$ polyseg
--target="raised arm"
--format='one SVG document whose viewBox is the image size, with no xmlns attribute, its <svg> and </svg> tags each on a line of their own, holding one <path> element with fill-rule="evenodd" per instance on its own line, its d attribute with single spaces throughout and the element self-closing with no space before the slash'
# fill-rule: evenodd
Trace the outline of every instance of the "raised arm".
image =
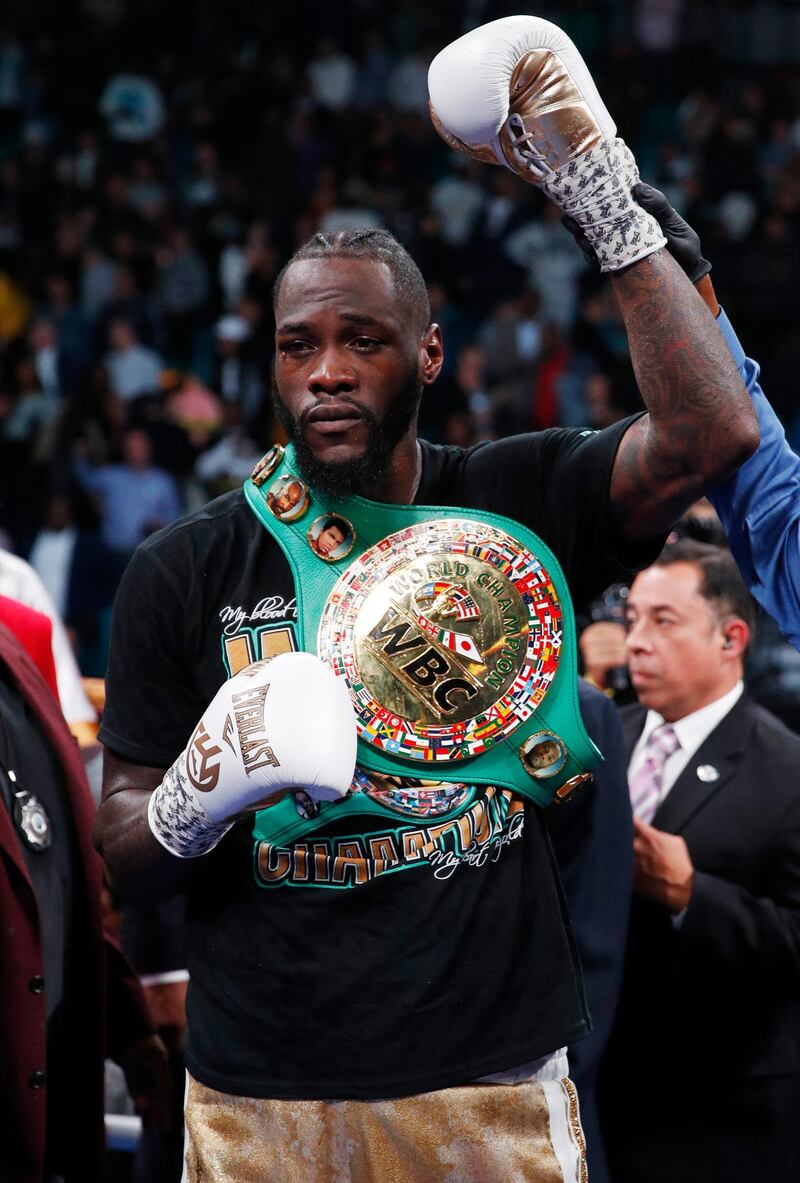
<svg viewBox="0 0 800 1183">
<path fill-rule="evenodd" d="M 622 440 L 612 475 L 611 494 L 613 507 L 625 537 L 640 538 L 665 530 L 711 486 L 725 479 L 756 450 L 759 438 L 757 420 L 747 391 L 725 341 L 708 308 L 677 262 L 663 249 L 611 277 L 625 323 L 634 371 L 648 413 L 634 423 Z"/>
<path fill-rule="evenodd" d="M 729 545 L 751 593 L 775 620 L 786 637 L 800 650 L 800 458 L 790 449 L 781 423 L 759 385 L 759 365 L 746 355 L 725 313 L 718 305 L 709 273 L 711 266 L 702 256 L 699 237 L 657 189 L 639 183 L 634 192 L 638 201 L 655 216 L 666 236 L 669 251 L 690 278 L 712 314 L 746 388 L 757 417 L 761 441 L 756 452 L 726 480 L 707 491 L 727 533 Z"/>
<path fill-rule="evenodd" d="M 450 147 L 483 162 L 501 164 L 543 190 L 585 242 L 602 271 L 611 275 L 628 334 L 633 366 L 648 413 L 629 429 L 619 450 L 612 478 L 611 497 L 623 535 L 634 540 L 662 532 L 710 485 L 721 480 L 752 454 L 758 443 L 757 422 L 742 382 L 707 307 L 667 250 L 662 225 L 631 193 L 640 176 L 634 158 L 621 138 L 574 43 L 555 25 L 536 17 L 521 15 L 499 19 L 469 32 L 436 55 L 429 72 L 431 114 L 435 127 Z"/>
</svg>

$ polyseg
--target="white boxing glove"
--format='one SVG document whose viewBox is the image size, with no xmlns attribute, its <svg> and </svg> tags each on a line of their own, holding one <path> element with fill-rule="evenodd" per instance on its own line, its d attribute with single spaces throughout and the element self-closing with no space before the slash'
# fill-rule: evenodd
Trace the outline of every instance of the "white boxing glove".
<svg viewBox="0 0 800 1183">
<path fill-rule="evenodd" d="M 667 243 L 656 220 L 635 202 L 629 190 L 639 178 L 634 159 L 622 140 L 616 137 L 616 128 L 575 45 L 557 26 L 540 18 L 523 15 L 496 20 L 469 32 L 443 49 L 432 61 L 428 77 L 432 121 L 448 146 L 483 161 L 500 164 L 542 188 L 548 197 L 579 223 L 596 254 L 602 271 L 614 271 L 638 261 Z"/>
<path fill-rule="evenodd" d="M 348 793 L 355 768 L 357 734 L 354 712 L 347 686 L 318 657 L 303 652 L 282 654 L 249 666 L 224 683 L 202 716 L 188 744 L 149 799 L 148 822 L 157 840 L 171 853 L 180 857 L 195 857 L 212 850 L 241 814 L 272 802 L 287 789 L 302 789 L 316 801 L 333 801 Z"/>
</svg>

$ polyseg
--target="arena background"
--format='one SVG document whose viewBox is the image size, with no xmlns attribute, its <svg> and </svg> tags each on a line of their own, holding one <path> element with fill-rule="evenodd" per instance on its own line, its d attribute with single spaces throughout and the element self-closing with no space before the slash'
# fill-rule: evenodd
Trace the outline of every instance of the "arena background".
<svg viewBox="0 0 800 1183">
<path fill-rule="evenodd" d="M 119 572 L 136 541 L 165 520 L 237 483 L 277 430 L 270 411 L 271 283 L 283 259 L 315 230 L 347 225 L 386 225 L 411 250 L 429 280 L 434 316 L 443 325 L 448 358 L 443 377 L 423 407 L 423 434 L 456 443 L 556 424 L 603 426 L 639 405 L 611 288 L 594 275 L 539 193 L 507 173 L 458 158 L 438 141 L 426 116 L 426 69 L 432 54 L 461 31 L 514 9 L 481 0 L 390 7 L 367 0 L 264 5 L 200 0 L 194 5 L 94 0 L 78 4 L 7 2 L 0 28 L 0 527 L 5 547 L 29 555 L 41 528 L 67 519 L 100 536 L 93 578 L 76 606 L 63 601 L 85 674 L 103 674 L 108 609 Z M 724 3 L 676 0 L 574 0 L 535 9 L 572 33 L 646 179 L 661 187 L 701 234 L 717 290 L 748 351 L 762 363 L 764 387 L 799 447 L 800 407 L 794 373 L 800 330 L 794 298 L 800 262 L 800 8 L 796 2 Z M 146 487 L 152 510 L 132 490 Z"/>
<path fill-rule="evenodd" d="M 608 285 L 597 280 L 538 193 L 500 170 L 473 165 L 443 148 L 426 117 L 426 67 L 435 50 L 467 27 L 510 12 L 509 4 L 407 2 L 397 8 L 364 1 L 261 5 L 203 0 L 193 5 L 87 0 L 82 4 L 10 3 L 0 30 L 0 523 L 12 548 L 26 550 L 44 519 L 47 494 L 77 486 L 75 455 L 101 466 L 118 458 L 126 425 L 144 426 L 153 442 L 156 462 L 178 481 L 181 506 L 194 505 L 226 484 L 225 464 L 197 463 L 211 445 L 235 433 L 239 450 L 258 451 L 275 432 L 269 409 L 270 288 L 277 266 L 311 232 L 344 224 L 386 225 L 410 248 L 430 282 L 435 316 L 444 326 L 448 357 L 445 376 L 423 411 L 425 434 L 457 442 L 554 424 L 605 424 L 637 404 L 621 328 Z M 800 198 L 800 8 L 794 3 L 684 3 L 679 0 L 573 2 L 536 7 L 570 32 L 589 62 L 620 131 L 633 146 L 644 178 L 661 187 L 700 232 L 718 292 L 749 352 L 762 362 L 765 388 L 798 445 L 800 430 L 794 368 L 800 329 L 794 305 Z M 150 354 L 121 363 L 112 325 L 124 319 Z M 132 539 L 105 521 L 103 538 L 114 550 L 129 550 Z M 222 379 L 221 352 L 244 360 L 238 379 Z"/>
<path fill-rule="evenodd" d="M 443 325 L 448 363 L 423 407 L 422 433 L 437 441 L 465 444 L 517 431 L 557 425 L 603 427 L 640 406 L 610 285 L 591 271 L 552 207 L 510 173 L 458 158 L 438 140 L 427 118 L 426 68 L 435 51 L 467 29 L 521 8 L 478 0 L 405 0 L 400 6 L 353 0 L 255 5 L 244 0 L 54 2 L 6 0 L 0 20 L 0 546 L 35 560 L 37 541 L 72 524 L 82 540 L 82 568 L 39 570 L 69 627 L 83 674 L 103 677 L 113 591 L 134 545 L 153 529 L 240 482 L 278 431 L 270 409 L 271 285 L 283 261 L 311 232 L 344 226 L 385 225 L 410 249 L 429 281 L 434 318 Z M 800 263 L 800 2 L 733 0 L 575 0 L 527 9 L 558 23 L 575 39 L 646 180 L 660 187 L 700 233 L 716 289 L 748 353 L 761 362 L 763 386 L 800 451 L 800 402 L 795 375 L 800 339 L 796 294 Z M 755 695 L 800 730 L 800 658 L 764 620 L 748 684 Z"/>
</svg>

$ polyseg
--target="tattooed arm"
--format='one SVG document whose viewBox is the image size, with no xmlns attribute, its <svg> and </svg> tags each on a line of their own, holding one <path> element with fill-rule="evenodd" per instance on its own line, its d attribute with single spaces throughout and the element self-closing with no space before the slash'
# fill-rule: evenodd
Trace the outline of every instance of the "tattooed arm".
<svg viewBox="0 0 800 1183">
<path fill-rule="evenodd" d="M 612 281 L 626 327 L 633 367 L 648 414 L 636 421 L 622 438 L 611 479 L 611 504 L 625 537 L 636 540 L 664 531 L 711 486 L 726 478 L 757 449 L 759 438 L 757 420 L 744 385 L 724 339 L 702 298 L 667 251 L 661 250 L 612 277 Z"/>
</svg>

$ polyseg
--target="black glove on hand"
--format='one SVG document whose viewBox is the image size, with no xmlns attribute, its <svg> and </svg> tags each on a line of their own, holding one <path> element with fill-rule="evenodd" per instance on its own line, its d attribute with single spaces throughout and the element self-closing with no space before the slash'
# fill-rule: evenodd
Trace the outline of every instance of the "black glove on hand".
<svg viewBox="0 0 800 1183">
<path fill-rule="evenodd" d="M 638 182 L 631 191 L 636 201 L 658 221 L 667 240 L 667 248 L 692 282 L 696 283 L 711 271 L 712 264 L 702 256 L 699 236 L 678 212 L 670 204 L 663 193 L 657 189 L 643 182 Z"/>
<path fill-rule="evenodd" d="M 638 182 L 631 191 L 636 201 L 657 220 L 667 240 L 667 248 L 692 282 L 696 283 L 711 271 L 711 263 L 702 256 L 699 237 L 680 214 L 671 206 L 662 192 L 643 182 Z M 596 267 L 597 263 L 593 250 L 575 220 L 565 215 L 560 221 L 572 233 L 588 261 Z"/>
</svg>

